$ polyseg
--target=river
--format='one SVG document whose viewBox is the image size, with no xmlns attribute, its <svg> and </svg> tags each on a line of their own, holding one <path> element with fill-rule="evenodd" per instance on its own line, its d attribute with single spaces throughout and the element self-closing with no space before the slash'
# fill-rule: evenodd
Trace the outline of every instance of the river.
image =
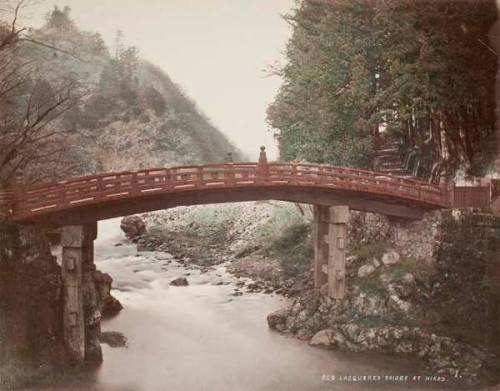
<svg viewBox="0 0 500 391">
<path fill-rule="evenodd" d="M 103 344 L 104 363 L 98 368 L 62 375 L 35 389 L 55 391 L 70 390 L 120 391 L 268 391 L 341 390 L 426 390 L 435 389 L 439 382 L 425 381 L 426 372 L 414 362 L 391 356 L 358 354 L 313 348 L 303 341 L 285 337 L 269 330 L 266 321 L 267 314 L 286 305 L 286 298 L 258 293 L 247 293 L 234 297 L 235 278 L 226 273 L 223 266 L 203 273 L 198 267 L 187 268 L 176 262 L 169 254 L 156 252 L 137 252 L 135 246 L 126 242 L 119 228 L 119 219 L 99 222 L 99 234 L 95 246 L 95 256 L 97 268 L 110 274 L 114 280 L 114 294 L 125 307 L 120 314 L 102 323 L 102 331 L 119 331 L 128 339 L 127 347 L 113 348 Z M 384 381 L 384 377 L 391 375 L 422 375 L 422 381 Z M 381 376 L 383 380 L 367 381 L 337 380 L 341 375 L 366 376 Z M 190 285 L 183 287 L 169 286 L 170 280 L 186 274 Z"/>
</svg>

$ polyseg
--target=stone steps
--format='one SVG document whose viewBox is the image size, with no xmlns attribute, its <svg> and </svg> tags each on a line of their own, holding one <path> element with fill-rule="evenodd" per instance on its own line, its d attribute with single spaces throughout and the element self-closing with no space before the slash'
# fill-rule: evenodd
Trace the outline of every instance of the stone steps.
<svg viewBox="0 0 500 391">
<path fill-rule="evenodd" d="M 378 148 L 376 152 L 376 157 L 378 161 L 378 171 L 385 174 L 397 176 L 406 178 L 411 179 L 415 179 L 407 169 L 403 168 L 403 164 L 400 153 L 400 143 L 397 141 L 388 140 L 388 141 Z"/>
</svg>

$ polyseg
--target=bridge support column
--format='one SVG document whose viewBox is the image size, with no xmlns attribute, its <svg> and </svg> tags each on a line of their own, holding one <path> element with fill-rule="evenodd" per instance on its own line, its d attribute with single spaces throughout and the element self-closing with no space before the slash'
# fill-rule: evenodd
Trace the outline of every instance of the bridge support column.
<svg viewBox="0 0 500 391">
<path fill-rule="evenodd" d="M 344 298 L 346 290 L 345 251 L 347 240 L 347 226 L 349 215 L 349 208 L 345 206 L 328 207 L 320 205 L 314 205 L 314 218 L 313 229 L 314 251 L 314 275 L 315 287 L 321 289 L 323 293 L 333 298 L 338 299 Z"/>
<path fill-rule="evenodd" d="M 328 282 L 327 291 L 329 296 L 336 299 L 341 299 L 345 297 L 346 287 L 345 255 L 347 242 L 347 225 L 349 217 L 349 210 L 348 206 L 335 206 L 330 208 L 330 225 L 327 240 L 329 250 L 328 263 Z"/>
<path fill-rule="evenodd" d="M 64 339 L 66 346 L 76 364 L 84 361 L 86 352 L 85 322 L 83 296 L 83 289 L 84 271 L 89 268 L 89 265 L 93 265 L 93 241 L 97 235 L 97 224 L 90 225 L 70 226 L 64 226 L 62 230 L 61 242 L 62 246 L 62 267 L 63 289 L 63 317 Z"/>
<path fill-rule="evenodd" d="M 325 238 L 329 231 L 329 225 L 330 207 L 316 204 L 313 207 L 313 213 L 314 217 L 312 231 L 314 254 L 314 284 L 315 288 L 320 288 L 328 282 L 328 271 L 327 267 L 328 263 L 328 245 Z"/>
</svg>

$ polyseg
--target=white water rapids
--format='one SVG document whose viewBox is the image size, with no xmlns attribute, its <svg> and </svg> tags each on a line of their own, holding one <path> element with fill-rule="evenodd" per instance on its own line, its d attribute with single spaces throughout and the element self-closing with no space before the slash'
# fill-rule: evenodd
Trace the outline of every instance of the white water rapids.
<svg viewBox="0 0 500 391">
<path fill-rule="evenodd" d="M 156 391 L 243 391 L 370 390 L 435 389 L 435 382 L 365 381 L 341 381 L 325 380 L 324 375 L 351 376 L 427 375 L 418 364 L 397 357 L 329 351 L 311 347 L 305 342 L 282 336 L 268 329 L 266 315 L 286 305 L 286 299 L 279 296 L 259 293 L 246 293 L 241 296 L 233 296 L 236 278 L 226 274 L 223 265 L 203 274 L 198 267 L 185 267 L 173 260 L 169 254 L 157 252 L 137 252 L 135 246 L 126 242 L 119 228 L 119 218 L 99 223 L 99 236 L 94 247 L 97 268 L 113 276 L 114 294 L 125 307 L 119 315 L 102 323 L 102 331 L 119 331 L 128 338 L 128 348 L 111 348 L 103 344 L 104 363 L 97 369 L 62 375 L 47 381 L 35 390 Z M 168 285 L 172 279 L 188 274 L 189 287 L 177 287 Z"/>
</svg>

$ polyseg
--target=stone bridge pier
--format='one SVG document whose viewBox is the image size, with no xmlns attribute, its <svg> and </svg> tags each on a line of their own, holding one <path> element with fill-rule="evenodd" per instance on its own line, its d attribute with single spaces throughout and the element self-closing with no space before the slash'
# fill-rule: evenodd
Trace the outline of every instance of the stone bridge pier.
<svg viewBox="0 0 500 391">
<path fill-rule="evenodd" d="M 314 260 L 314 281 L 315 287 L 321 289 L 322 293 L 334 299 L 340 299 L 344 298 L 346 290 L 346 255 L 345 255 L 347 240 L 347 225 L 349 217 L 349 210 L 348 206 L 335 206 L 331 207 L 322 205 L 314 204 L 313 234 Z"/>
<path fill-rule="evenodd" d="M 103 359 L 99 344 L 93 343 L 92 326 L 99 323 L 91 321 L 96 315 L 100 321 L 100 314 L 87 314 L 88 302 L 96 298 L 83 297 L 95 291 L 92 274 L 95 270 L 94 257 L 94 241 L 97 236 L 97 223 L 84 225 L 66 226 L 62 227 L 62 234 L 61 238 L 62 250 L 63 306 L 63 317 L 64 339 L 67 349 L 75 363 L 80 363 L 86 360 L 94 361 Z"/>
</svg>

